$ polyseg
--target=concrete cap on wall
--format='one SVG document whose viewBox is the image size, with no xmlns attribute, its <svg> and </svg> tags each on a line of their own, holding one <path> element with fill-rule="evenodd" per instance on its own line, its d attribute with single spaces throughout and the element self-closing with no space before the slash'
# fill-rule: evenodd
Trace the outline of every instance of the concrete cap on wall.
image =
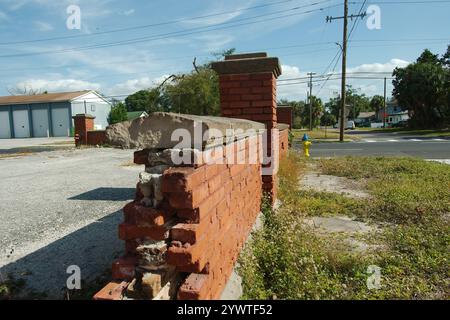
<svg viewBox="0 0 450 320">
<path fill-rule="evenodd" d="M 261 123 L 243 119 L 207 116 L 202 116 L 160 112 L 156 112 L 145 118 L 140 118 L 111 125 L 106 128 L 106 141 L 111 145 L 125 148 L 150 149 L 189 148 L 203 150 L 212 146 L 220 145 L 246 137 L 257 134 L 257 131 L 265 131 L 265 125 Z M 184 139 L 189 137 L 190 141 Z M 180 147 L 180 142 L 184 143 Z"/>
<path fill-rule="evenodd" d="M 258 53 L 252 53 L 240 54 L 225 56 L 225 61 L 213 62 L 210 67 L 220 75 L 235 74 L 250 74 L 257 73 L 272 72 L 276 78 L 281 75 L 281 67 L 278 58 L 274 57 L 267 57 L 267 53 L 260 52 Z"/>
</svg>

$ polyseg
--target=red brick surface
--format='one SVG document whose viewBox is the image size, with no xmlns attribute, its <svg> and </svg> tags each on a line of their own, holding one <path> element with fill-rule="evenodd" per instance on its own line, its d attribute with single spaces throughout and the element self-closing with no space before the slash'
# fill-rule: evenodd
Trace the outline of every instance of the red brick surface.
<svg viewBox="0 0 450 320">
<path fill-rule="evenodd" d="M 90 145 L 102 145 L 105 143 L 106 139 L 106 131 L 104 130 L 97 130 L 93 131 L 88 131 L 87 134 L 87 144 Z"/>
<path fill-rule="evenodd" d="M 94 295 L 93 299 L 96 300 L 120 300 L 122 299 L 124 290 L 127 288 L 128 284 L 127 282 L 115 281 L 108 283 L 104 288 Z"/>
<path fill-rule="evenodd" d="M 293 121 L 293 108 L 291 107 L 278 107 L 276 111 L 277 111 L 277 122 L 279 123 L 288 124 L 290 129 L 292 129 Z"/>
</svg>

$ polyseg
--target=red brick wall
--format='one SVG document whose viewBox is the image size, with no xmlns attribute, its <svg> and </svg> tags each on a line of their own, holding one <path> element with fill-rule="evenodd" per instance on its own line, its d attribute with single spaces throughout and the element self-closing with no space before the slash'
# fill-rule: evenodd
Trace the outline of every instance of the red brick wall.
<svg viewBox="0 0 450 320">
<path fill-rule="evenodd" d="M 74 127 L 75 141 L 77 146 L 80 145 L 86 145 L 87 143 L 87 132 L 93 130 L 94 128 L 94 121 L 95 117 L 85 114 L 77 114 L 77 115 L 73 117 L 74 121 Z"/>
<path fill-rule="evenodd" d="M 278 107 L 276 110 L 277 115 L 277 119 L 278 123 L 288 124 L 290 129 L 292 129 L 293 121 L 293 108 L 291 107 Z"/>
<path fill-rule="evenodd" d="M 256 163 L 249 162 L 250 146 L 256 146 L 255 151 L 260 155 L 262 151 L 262 144 L 257 140 L 261 137 L 253 136 L 242 141 L 224 146 L 216 160 L 224 160 L 218 163 L 188 166 L 171 167 L 164 172 L 162 180 L 163 202 L 158 209 L 144 207 L 140 202 L 142 196 L 137 188 L 135 200 L 124 207 L 124 222 L 119 225 L 119 238 L 125 241 L 125 256 L 115 261 L 112 267 L 113 278 L 117 287 L 123 288 L 122 280 L 129 281 L 133 279 L 137 260 L 136 249 L 138 242 L 144 238 L 155 240 L 165 240 L 169 245 L 166 257 L 167 264 L 175 266 L 177 271 L 189 274 L 179 288 L 178 299 L 218 299 L 231 274 L 236 261 L 260 210 L 262 182 L 261 171 L 261 164 L 258 159 Z M 146 151 L 137 151 L 133 161 L 138 164 L 146 164 Z M 237 159 L 246 160 L 241 164 L 223 164 L 230 155 Z M 95 299 L 106 299 L 104 290 L 95 295 Z"/>
<path fill-rule="evenodd" d="M 289 145 L 289 130 L 285 129 L 287 130 L 280 130 L 279 135 L 279 151 L 280 159 L 283 158 L 284 158 L 288 151 Z"/>
<path fill-rule="evenodd" d="M 88 131 L 87 134 L 87 145 L 102 145 L 105 143 L 106 137 L 106 131 L 104 130 L 96 130 L 94 131 Z"/>
<path fill-rule="evenodd" d="M 221 112 L 224 117 L 241 118 L 265 123 L 267 129 L 275 128 L 277 123 L 276 104 L 276 79 L 271 71 L 266 73 L 246 74 L 224 75 L 219 75 L 220 88 Z"/>
<path fill-rule="evenodd" d="M 84 114 L 78 114 L 73 117 L 74 121 L 74 125 L 75 141 L 77 146 L 82 145 L 101 145 L 105 143 L 106 137 L 104 130 L 94 130 L 94 121 L 95 117 L 90 115 Z"/>
</svg>

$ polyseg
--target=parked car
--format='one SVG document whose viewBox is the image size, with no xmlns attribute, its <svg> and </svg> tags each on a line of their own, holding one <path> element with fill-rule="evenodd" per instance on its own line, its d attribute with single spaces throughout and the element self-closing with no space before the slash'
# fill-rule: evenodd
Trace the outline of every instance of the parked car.
<svg viewBox="0 0 450 320">
<path fill-rule="evenodd" d="M 347 121 L 347 124 L 345 128 L 347 130 L 352 130 L 356 128 L 355 123 L 354 121 Z"/>
<path fill-rule="evenodd" d="M 356 128 L 355 123 L 354 121 L 347 121 L 347 123 L 344 129 L 347 130 L 352 130 Z M 340 123 L 339 122 L 335 124 L 334 123 L 333 128 L 338 128 L 340 127 Z"/>
</svg>

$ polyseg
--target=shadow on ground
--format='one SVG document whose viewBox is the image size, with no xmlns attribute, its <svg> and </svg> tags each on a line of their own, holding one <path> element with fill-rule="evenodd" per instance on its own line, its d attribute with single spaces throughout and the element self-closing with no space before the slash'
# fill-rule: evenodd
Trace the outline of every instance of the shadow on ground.
<svg viewBox="0 0 450 320">
<path fill-rule="evenodd" d="M 115 201 L 125 201 L 130 200 L 134 198 L 135 188 L 121 188 L 101 187 L 78 195 L 67 199 L 70 200 L 94 200 Z"/>
<path fill-rule="evenodd" d="M 55 299 L 61 299 L 66 289 L 66 281 L 71 274 L 66 273 L 67 268 L 72 265 L 78 265 L 81 270 L 81 280 L 89 282 L 110 267 L 112 260 L 122 254 L 123 243 L 117 238 L 117 227 L 122 219 L 122 210 L 119 210 L 55 241 L 44 247 L 14 262 L 8 264 L 0 268 L 0 275 L 11 275 L 16 279 L 23 279 L 26 287 L 23 293 L 24 297 Z M 30 292 L 35 292 L 31 296 Z"/>
</svg>

